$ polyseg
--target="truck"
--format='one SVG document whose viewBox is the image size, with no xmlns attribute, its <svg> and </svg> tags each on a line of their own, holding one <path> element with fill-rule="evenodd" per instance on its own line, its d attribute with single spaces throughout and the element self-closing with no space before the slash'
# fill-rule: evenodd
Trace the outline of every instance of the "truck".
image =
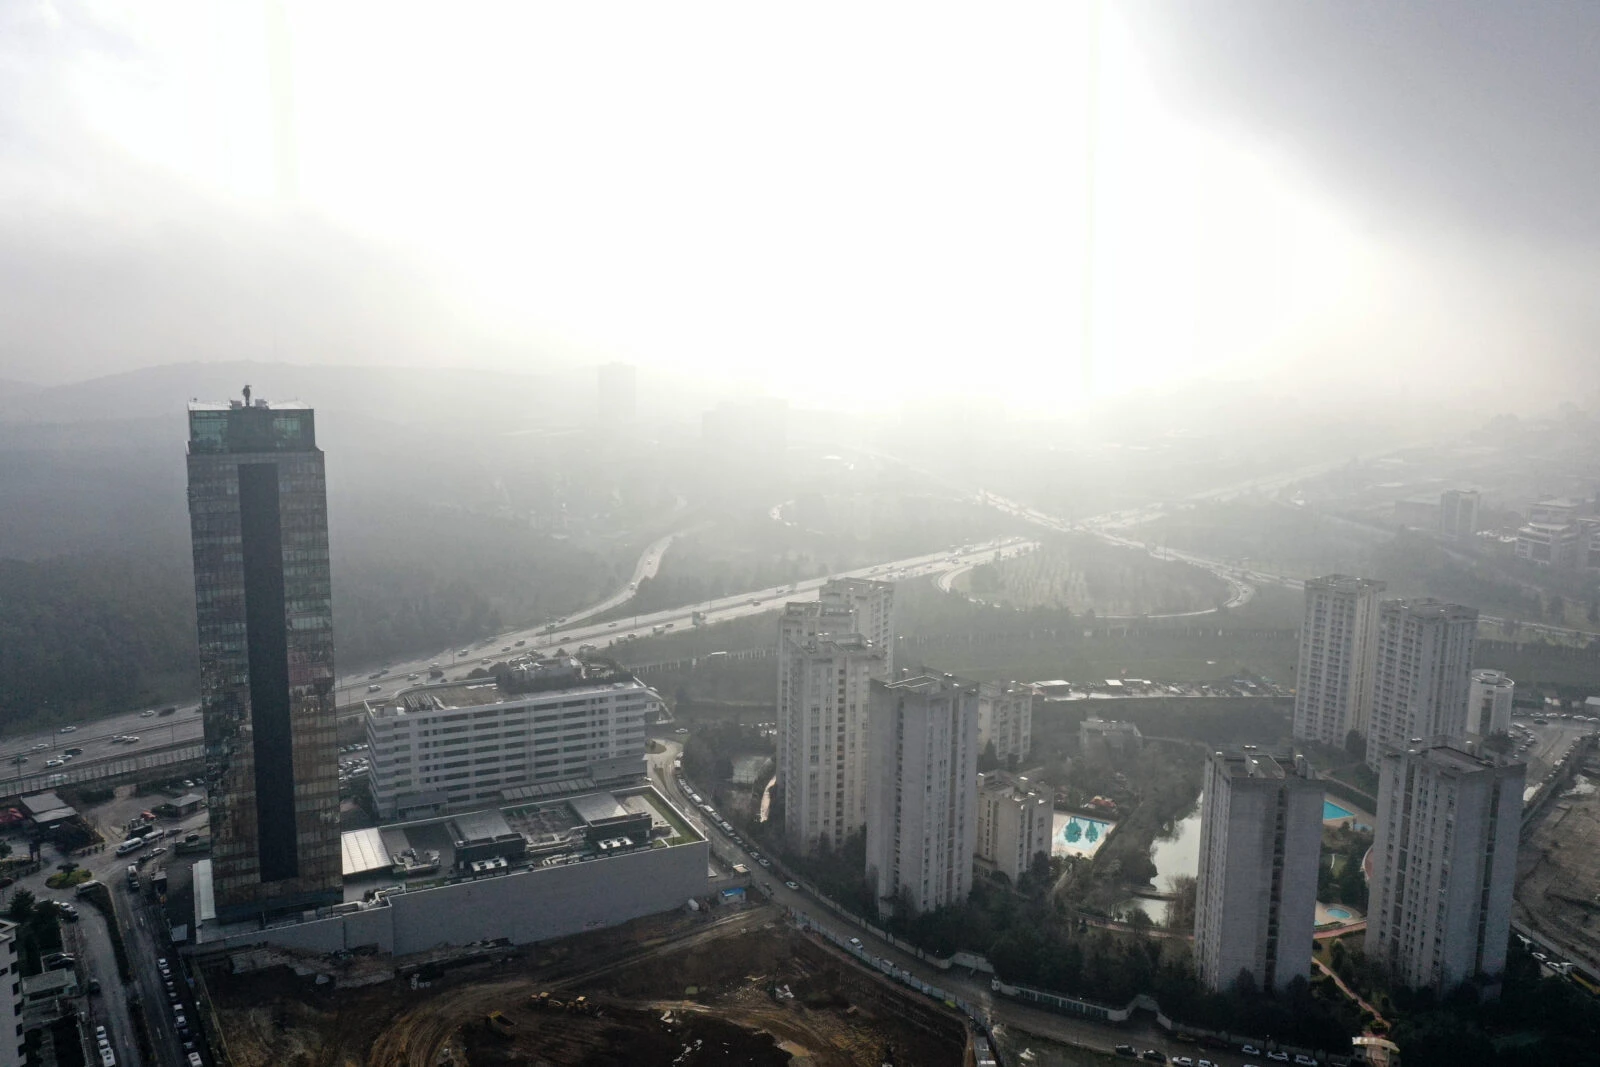
<svg viewBox="0 0 1600 1067">
<path fill-rule="evenodd" d="M 516 1028 L 515 1023 L 506 1017 L 501 1010 L 493 1010 L 485 1018 L 486 1024 L 491 1031 L 499 1035 L 508 1037 L 513 1035 Z"/>
</svg>

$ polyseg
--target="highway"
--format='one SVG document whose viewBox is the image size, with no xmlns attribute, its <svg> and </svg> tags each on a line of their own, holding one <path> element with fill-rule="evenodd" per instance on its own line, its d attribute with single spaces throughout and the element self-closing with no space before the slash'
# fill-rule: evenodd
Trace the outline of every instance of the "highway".
<svg viewBox="0 0 1600 1067">
<path fill-rule="evenodd" d="M 709 624 L 775 611 L 784 601 L 814 599 L 822 584 L 834 577 L 908 579 L 962 568 L 993 559 L 997 550 L 1013 551 L 1031 548 L 1037 543 L 1023 538 L 1001 538 L 957 549 L 934 552 L 780 586 L 749 591 L 606 623 L 586 621 L 624 604 L 634 596 L 639 583 L 656 575 L 673 539 L 693 531 L 685 530 L 663 536 L 643 550 L 626 585 L 601 601 L 563 619 L 556 626 L 522 629 L 425 657 L 388 665 L 381 672 L 355 671 L 336 679 L 339 706 L 364 698 L 373 685 L 372 696 L 387 695 L 427 680 L 428 670 L 435 663 L 453 676 L 507 655 L 578 648 L 587 642 L 603 647 L 632 636 L 647 637 L 657 625 L 671 630 L 687 627 L 698 610 Z M 69 731 L 43 729 L 0 740 L 0 792 L 44 788 L 50 775 L 63 774 L 67 783 L 100 775 L 104 766 L 86 776 L 84 766 L 112 760 L 133 761 L 128 767 L 156 765 L 165 750 L 203 740 L 203 730 L 196 703 L 186 703 L 167 714 L 164 708 L 128 712 L 76 725 Z M 136 742 L 113 742 L 118 734 L 138 737 Z M 64 766 L 47 767 L 51 759 L 67 759 Z M 67 749 L 82 749 L 81 754 L 66 758 Z"/>
<path fill-rule="evenodd" d="M 359 699 L 369 686 L 377 686 L 372 695 L 389 694 L 426 680 L 429 668 L 435 664 L 444 671 L 468 670 L 511 655 L 564 649 L 574 652 L 585 643 L 602 647 L 634 637 L 648 637 L 657 626 L 678 630 L 691 625 L 695 612 L 701 612 L 707 625 L 774 611 L 784 602 L 814 600 L 822 585 L 833 578 L 852 577 L 892 580 L 916 578 L 991 560 L 997 550 L 1010 551 L 1032 547 L 1037 543 L 1023 538 L 999 538 L 977 544 L 906 558 L 783 585 L 754 590 L 608 622 L 584 622 L 600 612 L 624 604 L 633 591 L 616 594 L 601 605 L 560 621 L 556 626 L 513 631 L 478 643 L 475 648 L 446 650 L 435 656 L 390 665 L 377 680 L 364 676 L 349 676 L 339 680 L 340 689 L 351 693 L 341 703 Z M 635 577 L 653 575 L 662 555 L 648 552 Z"/>
<path fill-rule="evenodd" d="M 1110 543 L 1148 551 L 1158 558 L 1178 560 L 1205 569 L 1231 585 L 1230 608 L 1248 601 L 1254 586 L 1271 585 L 1294 591 L 1304 590 L 1304 579 L 1241 567 L 1233 563 L 1170 548 L 1160 547 L 1115 532 L 1159 518 L 1166 506 L 1161 503 L 1087 518 L 1074 523 L 991 493 L 980 491 L 979 500 L 1002 512 L 1049 529 L 1065 532 L 1075 530 L 1093 534 Z M 1594 632 L 1479 613 L 1480 637 L 1501 638 L 1505 634 L 1486 632 L 1489 628 L 1512 628 L 1517 633 L 1537 634 L 1584 642 L 1599 636 Z M 1188 502 L 1210 499 L 1221 500 L 1247 492 L 1285 485 L 1326 468 L 1306 468 L 1292 474 L 1201 493 L 1183 499 Z M 1186 614 L 1208 614 L 1211 609 Z M 946 581 L 940 587 L 948 589 Z"/>
</svg>

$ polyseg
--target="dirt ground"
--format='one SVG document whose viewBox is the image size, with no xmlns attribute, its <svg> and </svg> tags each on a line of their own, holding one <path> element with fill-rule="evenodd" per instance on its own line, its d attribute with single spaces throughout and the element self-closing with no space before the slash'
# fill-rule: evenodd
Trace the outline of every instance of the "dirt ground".
<svg viewBox="0 0 1600 1067">
<path fill-rule="evenodd" d="M 1595 970 L 1600 967 L 1600 787 L 1600 755 L 1590 755 L 1569 791 L 1554 801 L 1520 850 L 1515 914 Z"/>
<path fill-rule="evenodd" d="M 807 1064 L 828 1067 L 881 1064 L 960 1065 L 966 1032 L 960 1020 L 924 999 L 888 983 L 778 921 L 772 909 L 757 909 L 714 923 L 672 927 L 639 923 L 440 973 L 430 971 L 431 985 L 412 990 L 409 977 L 357 989 L 335 990 L 282 967 L 234 976 L 223 961 L 208 970 L 207 980 L 235 1067 L 477 1067 L 517 1063 L 569 1067 Z M 564 1003 L 584 994 L 593 1013 L 576 1013 L 535 1003 L 541 991 Z M 486 1017 L 495 1010 L 503 1013 L 499 1028 L 491 1028 Z"/>
</svg>

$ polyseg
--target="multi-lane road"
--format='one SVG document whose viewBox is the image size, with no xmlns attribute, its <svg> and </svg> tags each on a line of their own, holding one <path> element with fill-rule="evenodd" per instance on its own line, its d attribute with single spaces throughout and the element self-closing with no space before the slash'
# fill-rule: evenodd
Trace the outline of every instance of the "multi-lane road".
<svg viewBox="0 0 1600 1067">
<path fill-rule="evenodd" d="M 65 783 L 96 776 L 108 760 L 123 763 L 130 769 L 159 765 L 166 751 L 200 742 L 203 732 L 196 706 L 190 704 L 164 716 L 154 711 L 146 718 L 136 711 L 76 725 L 69 733 L 57 729 L 36 731 L 0 740 L 0 797 L 19 789 L 45 788 L 53 775 L 62 775 Z M 95 774 L 85 774 L 86 766 L 97 765 Z M 138 738 L 133 741 L 116 741 L 117 736 Z M 63 765 L 49 766 L 52 760 L 64 760 Z"/>
<path fill-rule="evenodd" d="M 349 688 L 355 700 L 370 686 L 374 695 L 393 692 L 426 679 L 430 667 L 436 666 L 448 672 L 469 669 L 508 655 L 559 649 L 574 651 L 588 643 L 603 648 L 613 644 L 690 627 L 697 613 L 707 625 L 774 611 L 784 602 L 814 599 L 822 585 L 833 578 L 854 577 L 893 580 L 920 577 L 993 559 L 997 550 L 1012 551 L 1033 545 L 1024 538 L 999 538 L 984 542 L 916 556 L 779 586 L 774 586 L 606 622 L 581 621 L 626 602 L 627 596 L 612 596 L 605 605 L 559 621 L 554 627 L 534 628 L 502 634 L 473 648 L 445 650 L 435 656 L 389 665 L 379 678 L 349 677 L 339 680 L 341 689 Z M 659 552 L 645 557 L 642 574 L 652 574 L 660 559 Z"/>
<path fill-rule="evenodd" d="M 604 647 L 660 632 L 683 631 L 699 612 L 704 623 L 715 623 L 773 611 L 785 601 L 813 599 L 822 585 L 832 577 L 903 579 L 941 573 L 994 559 L 997 550 L 1014 551 L 1035 543 L 1021 538 L 1003 538 L 916 556 L 780 586 L 754 590 L 608 622 L 590 621 L 629 602 L 641 582 L 657 575 L 663 556 L 680 532 L 659 538 L 641 553 L 627 584 L 606 598 L 547 627 L 523 629 L 433 655 L 346 674 L 336 681 L 340 705 L 368 696 L 388 695 L 425 680 L 434 664 L 454 678 L 488 660 L 534 651 L 576 650 L 586 643 Z M 61 729 L 41 730 L 0 740 L 0 792 L 44 788 L 52 775 L 61 774 L 68 783 L 99 775 L 106 760 L 135 761 L 128 766 L 154 765 L 170 749 L 199 742 L 204 734 L 195 703 L 186 703 L 169 713 L 162 709 L 145 709 L 78 724 L 65 733 Z M 66 759 L 64 766 L 47 766 L 54 759 Z M 116 741 L 117 736 L 135 736 L 135 741 Z M 86 773 L 86 765 L 100 765 L 93 774 Z M 68 759 L 67 749 L 82 749 Z"/>
</svg>

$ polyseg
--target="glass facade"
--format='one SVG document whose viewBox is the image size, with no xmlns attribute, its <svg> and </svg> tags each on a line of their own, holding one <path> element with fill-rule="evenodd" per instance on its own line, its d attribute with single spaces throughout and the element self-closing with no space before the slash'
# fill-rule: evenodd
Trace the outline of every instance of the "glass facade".
<svg viewBox="0 0 1600 1067">
<path fill-rule="evenodd" d="M 341 892 L 333 646 L 324 457 L 315 444 L 313 413 L 305 408 L 274 409 L 259 400 L 253 406 L 191 407 L 188 475 L 212 846 L 216 914 L 224 921 L 338 902 Z"/>
</svg>

